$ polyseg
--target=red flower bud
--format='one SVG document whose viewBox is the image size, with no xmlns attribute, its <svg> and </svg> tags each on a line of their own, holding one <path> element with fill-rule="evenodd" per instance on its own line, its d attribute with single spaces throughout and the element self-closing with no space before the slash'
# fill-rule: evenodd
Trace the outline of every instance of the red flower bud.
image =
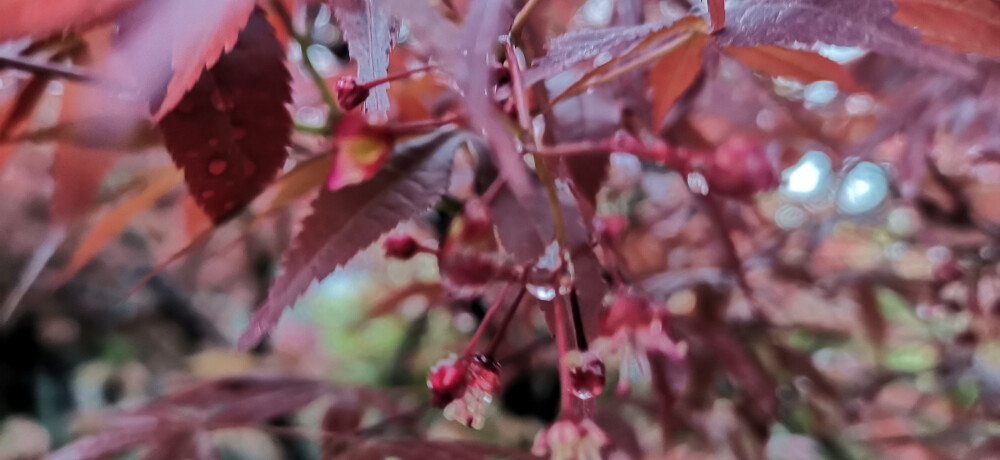
<svg viewBox="0 0 1000 460">
<path fill-rule="evenodd" d="M 767 156 L 764 145 L 758 141 L 745 136 L 735 136 L 719 145 L 714 152 L 695 152 L 688 161 L 687 174 L 698 173 L 703 175 L 710 191 L 741 198 L 747 198 L 757 193 L 776 189 L 780 183 L 776 167 Z"/>
<path fill-rule="evenodd" d="M 621 292 L 614 300 L 610 307 L 605 310 L 600 320 L 600 330 L 602 335 L 607 336 L 613 335 L 621 329 L 637 329 L 648 326 L 654 320 L 654 313 L 649 303 L 646 299 L 632 295 L 626 292 Z"/>
<path fill-rule="evenodd" d="M 391 235 L 384 241 L 383 246 L 387 257 L 395 258 L 405 260 L 412 258 L 418 252 L 420 248 L 418 244 L 411 236 L 403 234 Z"/>
<path fill-rule="evenodd" d="M 345 111 L 350 111 L 363 103 L 367 98 L 369 94 L 369 88 L 364 85 L 359 85 L 354 77 L 350 76 L 345 76 L 338 79 L 335 84 L 335 88 L 338 105 Z"/>
<path fill-rule="evenodd" d="M 432 403 L 438 407 L 444 407 L 460 395 L 464 391 L 466 384 L 466 371 L 465 366 L 455 358 L 453 357 L 441 360 L 431 369 L 427 384 L 431 391 Z"/>
</svg>

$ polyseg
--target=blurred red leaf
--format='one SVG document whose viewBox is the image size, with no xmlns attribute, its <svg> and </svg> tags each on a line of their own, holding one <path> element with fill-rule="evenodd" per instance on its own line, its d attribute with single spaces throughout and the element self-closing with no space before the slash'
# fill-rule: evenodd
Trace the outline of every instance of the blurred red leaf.
<svg viewBox="0 0 1000 460">
<path fill-rule="evenodd" d="M 59 143 L 56 148 L 52 172 L 53 182 L 53 192 L 50 204 L 51 216 L 54 222 L 65 223 L 81 218 L 98 206 L 98 192 L 105 177 L 118 158 L 104 152 L 65 143 Z M 80 105 L 80 93 L 88 90 L 75 84 L 65 84 L 64 88 L 59 119 L 64 122 L 77 118 L 82 111 Z"/>
<path fill-rule="evenodd" d="M 350 56 L 358 63 L 358 82 L 363 83 L 386 77 L 389 63 L 389 52 L 395 44 L 398 32 L 398 25 L 374 0 L 330 0 L 332 9 L 348 43 Z M 373 87 L 364 104 L 364 111 L 371 119 L 382 120 L 386 118 L 390 106 L 386 90 L 390 84 L 386 83 Z"/>
<path fill-rule="evenodd" d="M 104 63 L 103 72 L 123 72 L 130 75 L 138 93 L 149 101 L 154 121 L 158 122 L 174 108 L 203 75 L 203 70 L 213 67 L 223 54 L 232 50 L 255 8 L 255 0 L 223 0 L 211 2 L 196 0 L 174 0 L 169 2 L 143 0 L 138 6 L 117 20 L 118 30 L 113 56 Z M 285 44 L 280 44 L 277 49 L 283 51 Z"/>
<path fill-rule="evenodd" d="M 892 19 L 905 25 L 917 28 L 923 36 L 923 42 L 942 45 L 963 53 L 972 53 L 996 58 L 1000 58 L 1000 3 L 990 0 L 895 0 L 898 10 Z"/>
<path fill-rule="evenodd" d="M 29 116 L 34 110 L 49 83 L 49 79 L 32 75 L 28 81 L 19 91 L 15 99 L 7 106 L 0 120 L 0 171 L 2 171 L 14 153 L 17 145 L 7 141 L 14 133 L 23 128 Z"/>
<path fill-rule="evenodd" d="M 132 426 L 122 429 L 85 437 L 64 446 L 51 454 L 48 458 L 52 460 L 85 460 L 106 458 L 130 448 L 155 441 L 172 439 L 183 434 L 187 428 L 181 425 L 160 420 L 152 420 L 150 423 Z"/>
<path fill-rule="evenodd" d="M 650 72 L 650 83 L 653 93 L 653 122 L 656 127 L 661 126 L 670 110 L 683 93 L 690 87 L 701 71 L 701 60 L 702 52 L 708 40 L 708 36 L 700 33 L 692 33 L 689 37 L 660 59 L 653 67 Z"/>
<path fill-rule="evenodd" d="M 57 276 L 58 284 L 64 282 L 70 278 L 95 256 L 108 243 L 121 234 L 136 215 L 148 209 L 183 180 L 182 172 L 171 166 L 157 169 L 146 174 L 146 187 L 138 194 L 122 203 L 103 216 L 99 220 L 79 244 L 66 267 Z"/>
<path fill-rule="evenodd" d="M 271 184 L 269 188 L 274 190 L 274 195 L 268 199 L 257 200 L 251 208 L 258 214 L 258 219 L 268 216 L 288 205 L 312 191 L 317 190 L 329 176 L 333 163 L 333 155 L 320 155 L 297 164 L 292 170 L 280 177 Z"/>
<path fill-rule="evenodd" d="M 897 9 L 891 0 L 761 0 L 733 3 L 727 10 L 727 27 L 716 36 L 721 44 L 741 46 L 771 45 L 792 46 L 796 43 L 811 45 L 820 42 L 833 45 L 857 47 L 890 55 L 917 66 L 934 69 L 963 78 L 973 78 L 979 73 L 969 62 L 944 50 L 921 44 L 917 33 L 893 21 L 892 16 Z"/>
<path fill-rule="evenodd" d="M 284 164 L 287 155 L 286 146 L 290 140 L 292 120 L 284 104 L 290 100 L 289 74 L 283 61 L 283 47 L 274 39 L 274 33 L 259 9 L 251 18 L 247 28 L 240 33 L 237 46 L 219 59 L 215 66 L 203 72 L 197 83 L 184 97 L 175 109 L 166 114 L 160 122 L 166 145 L 176 164 L 184 170 L 185 178 L 192 195 L 214 221 L 218 222 L 238 211 L 262 191 Z"/>
<path fill-rule="evenodd" d="M 199 206 L 192 196 L 186 195 L 182 204 L 185 220 L 185 235 L 190 239 L 194 239 L 207 229 L 212 226 L 211 220 Z"/>
<path fill-rule="evenodd" d="M 805 50 L 789 49 L 771 45 L 761 45 L 756 47 L 727 47 L 726 52 L 737 59 L 746 66 L 758 72 L 775 77 L 782 77 L 794 79 L 806 83 L 828 80 L 837 84 L 840 89 L 849 92 L 861 92 L 865 91 L 854 80 L 850 73 L 841 65 L 817 53 Z"/>
<path fill-rule="evenodd" d="M 725 0 L 707 0 L 708 8 L 711 20 L 713 32 L 723 29 L 726 21 Z"/>
<path fill-rule="evenodd" d="M 347 458 L 359 460 L 380 460 L 391 457 L 400 458 L 422 458 L 440 460 L 477 460 L 496 457 L 507 459 L 535 459 L 540 458 L 522 451 L 499 447 L 487 444 L 456 440 L 452 441 L 410 440 L 402 439 L 378 439 L 364 442 L 347 453 Z"/>
<path fill-rule="evenodd" d="M 0 32 L 0 42 L 24 37 L 41 38 L 109 20 L 135 4 L 139 0 L 51 0 L 47 1 L 29 0 L 0 0 Z"/>
<path fill-rule="evenodd" d="M 313 203 L 313 213 L 303 221 L 301 230 L 286 253 L 282 262 L 283 271 L 274 282 L 263 305 L 254 313 L 250 325 L 239 340 L 239 347 L 244 350 L 258 343 L 277 323 L 283 311 L 291 306 L 314 281 L 326 277 L 399 223 L 430 207 L 446 190 L 450 173 L 452 155 L 465 138 L 451 130 L 442 130 L 398 146 L 394 155 L 380 172 L 368 181 L 334 191 L 323 190 Z"/>
</svg>

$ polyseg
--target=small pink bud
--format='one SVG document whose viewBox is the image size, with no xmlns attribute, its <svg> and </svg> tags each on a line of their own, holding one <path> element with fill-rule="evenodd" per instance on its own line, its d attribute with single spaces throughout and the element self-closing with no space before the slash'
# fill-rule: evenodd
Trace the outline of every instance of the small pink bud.
<svg viewBox="0 0 1000 460">
<path fill-rule="evenodd" d="M 411 236 L 404 234 L 391 235 L 385 239 L 383 246 L 387 257 L 395 258 L 403 260 L 409 259 L 419 252 L 419 245 Z"/>
<path fill-rule="evenodd" d="M 460 396 L 466 385 L 466 373 L 465 366 L 458 362 L 455 357 L 447 358 L 441 360 L 432 367 L 428 379 L 427 384 L 431 391 L 432 403 L 438 407 L 444 407 Z"/>
<path fill-rule="evenodd" d="M 363 103 L 367 98 L 369 94 L 369 90 L 367 86 L 358 84 L 355 78 L 351 76 L 345 76 L 338 79 L 335 84 L 335 88 L 338 105 L 345 111 L 350 111 Z"/>
</svg>

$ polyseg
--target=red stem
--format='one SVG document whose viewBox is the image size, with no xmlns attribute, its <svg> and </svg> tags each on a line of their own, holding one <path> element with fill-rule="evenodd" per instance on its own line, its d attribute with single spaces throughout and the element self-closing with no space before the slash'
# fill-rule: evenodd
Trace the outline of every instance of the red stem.
<svg viewBox="0 0 1000 460">
<path fill-rule="evenodd" d="M 577 401 L 572 391 L 570 380 L 570 369 L 566 366 L 565 357 L 569 350 L 569 342 L 567 330 L 565 306 L 560 297 L 557 296 L 553 301 L 553 305 L 555 320 L 555 332 L 558 355 L 558 364 L 560 380 L 561 400 L 561 418 L 565 418 L 570 417 L 575 418 L 579 416 L 578 411 L 575 410 Z"/>
<path fill-rule="evenodd" d="M 442 118 L 403 123 L 391 124 L 380 128 L 381 131 L 390 136 L 403 136 L 423 133 L 461 120 L 461 115 L 457 114 L 451 114 Z"/>
<path fill-rule="evenodd" d="M 370 90 L 379 85 L 409 77 L 414 74 L 431 70 L 435 68 L 435 66 L 429 65 L 409 70 L 396 74 L 362 83 L 358 85 Z"/>
<path fill-rule="evenodd" d="M 508 311 L 504 317 L 496 333 L 490 343 L 487 347 L 484 354 L 492 360 L 495 354 L 495 353 L 509 326 L 526 292 L 526 290 L 523 286 L 519 291 Z"/>
<path fill-rule="evenodd" d="M 491 306 L 486 313 L 473 336 L 470 340 L 462 355 L 461 360 L 464 360 L 471 356 L 477 343 L 488 325 L 499 309 L 511 286 L 509 283 L 501 293 L 495 302 Z M 521 292 L 523 293 L 523 288 Z"/>
</svg>

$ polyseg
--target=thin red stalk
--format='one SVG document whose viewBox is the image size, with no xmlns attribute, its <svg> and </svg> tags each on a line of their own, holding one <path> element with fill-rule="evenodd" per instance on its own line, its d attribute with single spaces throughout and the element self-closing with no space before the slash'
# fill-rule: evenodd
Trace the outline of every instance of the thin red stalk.
<svg viewBox="0 0 1000 460">
<path fill-rule="evenodd" d="M 523 286 L 519 291 L 513 302 L 509 308 L 507 313 L 504 317 L 497 331 L 484 353 L 488 357 L 492 359 L 510 324 L 526 292 L 526 290 Z"/>
<path fill-rule="evenodd" d="M 558 365 L 560 380 L 561 402 L 561 417 L 566 418 L 567 416 L 575 418 L 579 415 L 575 409 L 577 401 L 572 391 L 571 384 L 570 369 L 566 366 L 565 357 L 569 350 L 569 342 L 566 329 L 566 319 L 565 306 L 561 298 L 557 296 L 553 301 L 553 305 L 555 321 L 554 325 L 558 355 Z"/>
<path fill-rule="evenodd" d="M 406 78 L 417 73 L 429 71 L 436 67 L 432 65 L 425 66 L 409 70 L 396 74 L 358 84 L 367 89 L 371 89 L 382 84 Z"/>
<path fill-rule="evenodd" d="M 485 204 L 491 204 L 499 194 L 505 184 L 505 180 L 502 176 L 498 176 L 491 184 L 490 186 L 481 197 L 481 201 Z"/>
<path fill-rule="evenodd" d="M 421 133 L 454 123 L 462 119 L 460 114 L 453 114 L 437 119 L 431 119 L 405 123 L 391 124 L 380 129 L 392 136 L 401 136 Z"/>
<path fill-rule="evenodd" d="M 470 340 L 462 355 L 463 360 L 471 356 L 475 348 L 475 346 L 481 337 L 493 317 L 500 308 L 511 286 L 509 283 L 503 290 L 495 302 L 491 306 L 486 313 L 473 336 Z"/>
</svg>

